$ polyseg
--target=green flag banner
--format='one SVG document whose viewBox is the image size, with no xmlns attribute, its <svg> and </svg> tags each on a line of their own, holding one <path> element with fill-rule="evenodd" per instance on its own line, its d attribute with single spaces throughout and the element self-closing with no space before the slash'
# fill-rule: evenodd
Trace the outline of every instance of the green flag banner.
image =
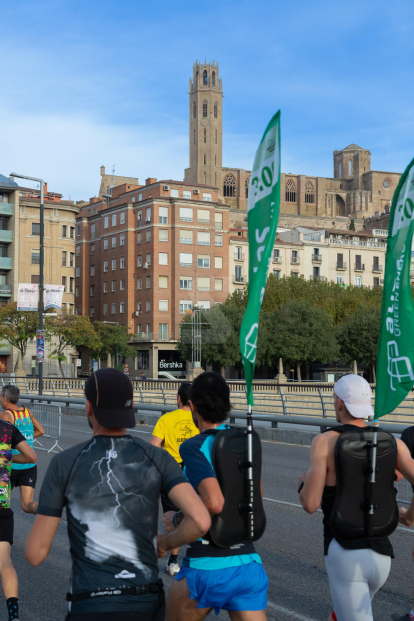
<svg viewBox="0 0 414 621">
<path fill-rule="evenodd" d="M 378 418 L 391 412 L 402 402 L 414 384 L 414 305 L 411 287 L 410 276 L 411 251 L 414 226 L 414 158 L 403 174 L 394 195 L 390 216 L 387 246 L 381 315 L 380 334 L 378 345 L 375 408 L 375 417 Z"/>
<path fill-rule="evenodd" d="M 276 234 L 280 202 L 280 109 L 268 124 L 256 153 L 250 180 L 247 213 L 249 246 L 249 268 L 248 301 L 241 326 L 240 339 L 240 348 L 245 373 L 247 400 L 249 405 L 253 406 L 253 397 L 252 384 L 256 358 L 259 316 L 265 290 L 268 271 L 271 259 L 271 254 Z"/>
</svg>

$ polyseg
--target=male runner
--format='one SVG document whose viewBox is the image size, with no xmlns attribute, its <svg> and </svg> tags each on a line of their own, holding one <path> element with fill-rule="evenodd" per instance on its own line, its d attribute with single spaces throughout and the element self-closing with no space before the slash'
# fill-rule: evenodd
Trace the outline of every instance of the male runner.
<svg viewBox="0 0 414 621">
<path fill-rule="evenodd" d="M 50 464 L 41 489 L 37 516 L 26 543 L 26 557 L 31 565 L 38 566 L 49 554 L 64 507 L 66 507 L 72 563 L 68 621 L 163 621 L 165 617 L 165 605 L 162 581 L 158 579 L 157 545 L 159 557 L 164 556 L 168 550 L 182 545 L 204 534 L 210 526 L 211 520 L 203 504 L 185 478 L 181 469 L 168 453 L 150 445 L 135 435 L 127 435 L 127 428 L 135 428 L 132 382 L 124 373 L 112 368 L 96 371 L 86 382 L 85 390 L 88 421 L 93 430 L 93 438 L 56 455 Z M 186 514 L 185 525 L 174 532 L 157 536 L 159 500 L 162 491 Z"/>
<path fill-rule="evenodd" d="M 155 446 L 162 447 L 176 460 L 179 465 L 183 465 L 179 450 L 180 445 L 189 438 L 200 433 L 194 424 L 189 404 L 191 382 L 183 382 L 178 390 L 177 401 L 178 409 L 174 411 L 167 413 L 160 417 L 154 429 L 150 443 Z M 174 577 L 180 570 L 178 562 L 178 556 L 179 548 L 172 550 L 165 571 Z M 162 508 L 164 513 L 178 510 L 170 501 L 166 495 L 162 494 L 161 497 Z"/>
<path fill-rule="evenodd" d="M 189 546 L 180 571 L 177 575 L 168 595 L 167 621 L 202 621 L 213 608 L 217 616 L 222 608 L 228 611 L 232 621 L 266 621 L 266 615 L 268 580 L 259 556 L 256 552 L 253 544 L 244 544 L 225 549 L 216 547 L 204 539 L 192 542 Z M 195 423 L 201 433 L 181 444 L 180 451 L 186 476 L 197 492 L 211 515 L 220 513 L 225 502 L 212 463 L 212 452 L 215 436 L 219 430 L 229 428 L 223 423 L 230 411 L 229 388 L 220 374 L 208 372 L 197 377 L 192 384 L 189 401 Z M 164 518 L 164 523 L 168 529 L 182 520 L 183 516 L 179 513 L 167 513 Z"/>
<path fill-rule="evenodd" d="M 300 500 L 305 510 L 312 515 L 322 505 L 324 516 L 324 552 L 334 611 L 338 621 L 372 621 L 371 599 L 387 580 L 393 556 L 393 548 L 388 538 L 377 539 L 338 541 L 332 535 L 329 523 L 330 516 L 335 496 L 336 477 L 335 464 L 335 446 L 340 434 L 334 428 L 318 436 L 311 442 L 310 469 L 300 477 Z M 345 375 L 334 386 L 334 404 L 337 421 L 342 424 L 344 431 L 367 427 L 363 419 L 373 415 L 371 404 L 371 389 L 367 381 L 357 375 Z M 414 483 L 414 463 L 405 444 L 397 439 L 398 456 L 397 461 L 397 468 L 409 481 Z"/>
<path fill-rule="evenodd" d="M 11 561 L 11 547 L 13 543 L 14 522 L 13 513 L 10 507 L 10 484 L 12 461 L 20 464 L 29 463 L 36 463 L 36 454 L 16 427 L 6 421 L 0 420 L 0 579 L 7 606 L 9 621 L 19 618 L 18 585 L 17 575 Z M 20 452 L 12 455 L 12 449 L 16 449 Z"/>
<path fill-rule="evenodd" d="M 25 438 L 29 445 L 33 448 L 34 439 L 44 435 L 44 429 L 34 417 L 28 408 L 17 406 L 20 394 L 19 387 L 12 385 L 7 385 L 2 388 L 0 399 L 0 404 L 4 411 L 0 413 L 0 418 L 9 422 L 16 426 Z M 37 465 L 30 463 L 21 464 L 13 462 L 12 467 L 11 484 L 11 488 L 20 487 L 20 496 L 21 506 L 24 512 L 28 513 L 35 514 L 37 509 L 38 503 L 33 501 L 34 491 L 37 478 Z"/>
</svg>

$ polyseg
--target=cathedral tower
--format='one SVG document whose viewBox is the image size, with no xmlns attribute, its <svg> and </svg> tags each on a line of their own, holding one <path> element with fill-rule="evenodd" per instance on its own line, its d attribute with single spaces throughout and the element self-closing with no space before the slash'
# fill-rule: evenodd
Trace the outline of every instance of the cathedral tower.
<svg viewBox="0 0 414 621">
<path fill-rule="evenodd" d="M 185 181 L 189 183 L 197 183 L 211 185 L 215 187 L 221 187 L 222 165 L 222 103 L 223 93 L 218 64 L 212 63 L 199 64 L 198 60 L 193 66 L 193 78 L 190 82 L 189 93 L 189 120 L 190 166 L 185 171 Z"/>
</svg>

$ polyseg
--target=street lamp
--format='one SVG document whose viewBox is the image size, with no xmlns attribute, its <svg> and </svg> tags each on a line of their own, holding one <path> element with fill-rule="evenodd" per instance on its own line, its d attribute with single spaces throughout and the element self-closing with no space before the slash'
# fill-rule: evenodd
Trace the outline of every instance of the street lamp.
<svg viewBox="0 0 414 621">
<path fill-rule="evenodd" d="M 15 173 L 11 173 L 10 176 L 37 182 L 40 184 L 40 252 L 39 297 L 39 330 L 43 330 L 43 303 L 44 281 L 44 187 L 44 183 L 43 179 L 35 178 Z M 42 396 L 43 382 L 43 361 L 39 361 L 39 387 L 38 394 Z"/>
</svg>

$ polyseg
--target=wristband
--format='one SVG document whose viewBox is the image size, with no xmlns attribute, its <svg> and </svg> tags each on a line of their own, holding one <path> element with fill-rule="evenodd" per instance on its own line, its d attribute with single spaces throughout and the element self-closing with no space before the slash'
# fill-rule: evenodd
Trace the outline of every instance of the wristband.
<svg viewBox="0 0 414 621">
<path fill-rule="evenodd" d="M 304 481 L 302 481 L 298 489 L 298 492 L 299 494 L 304 486 Z"/>
<path fill-rule="evenodd" d="M 173 512 L 172 519 L 172 525 L 175 529 L 177 527 L 174 521 L 175 516 L 177 513 L 176 511 L 174 514 Z"/>
<path fill-rule="evenodd" d="M 179 524 L 183 521 L 184 517 L 182 511 L 177 511 L 172 517 L 172 521 L 173 525 L 175 528 L 179 526 Z"/>
</svg>

